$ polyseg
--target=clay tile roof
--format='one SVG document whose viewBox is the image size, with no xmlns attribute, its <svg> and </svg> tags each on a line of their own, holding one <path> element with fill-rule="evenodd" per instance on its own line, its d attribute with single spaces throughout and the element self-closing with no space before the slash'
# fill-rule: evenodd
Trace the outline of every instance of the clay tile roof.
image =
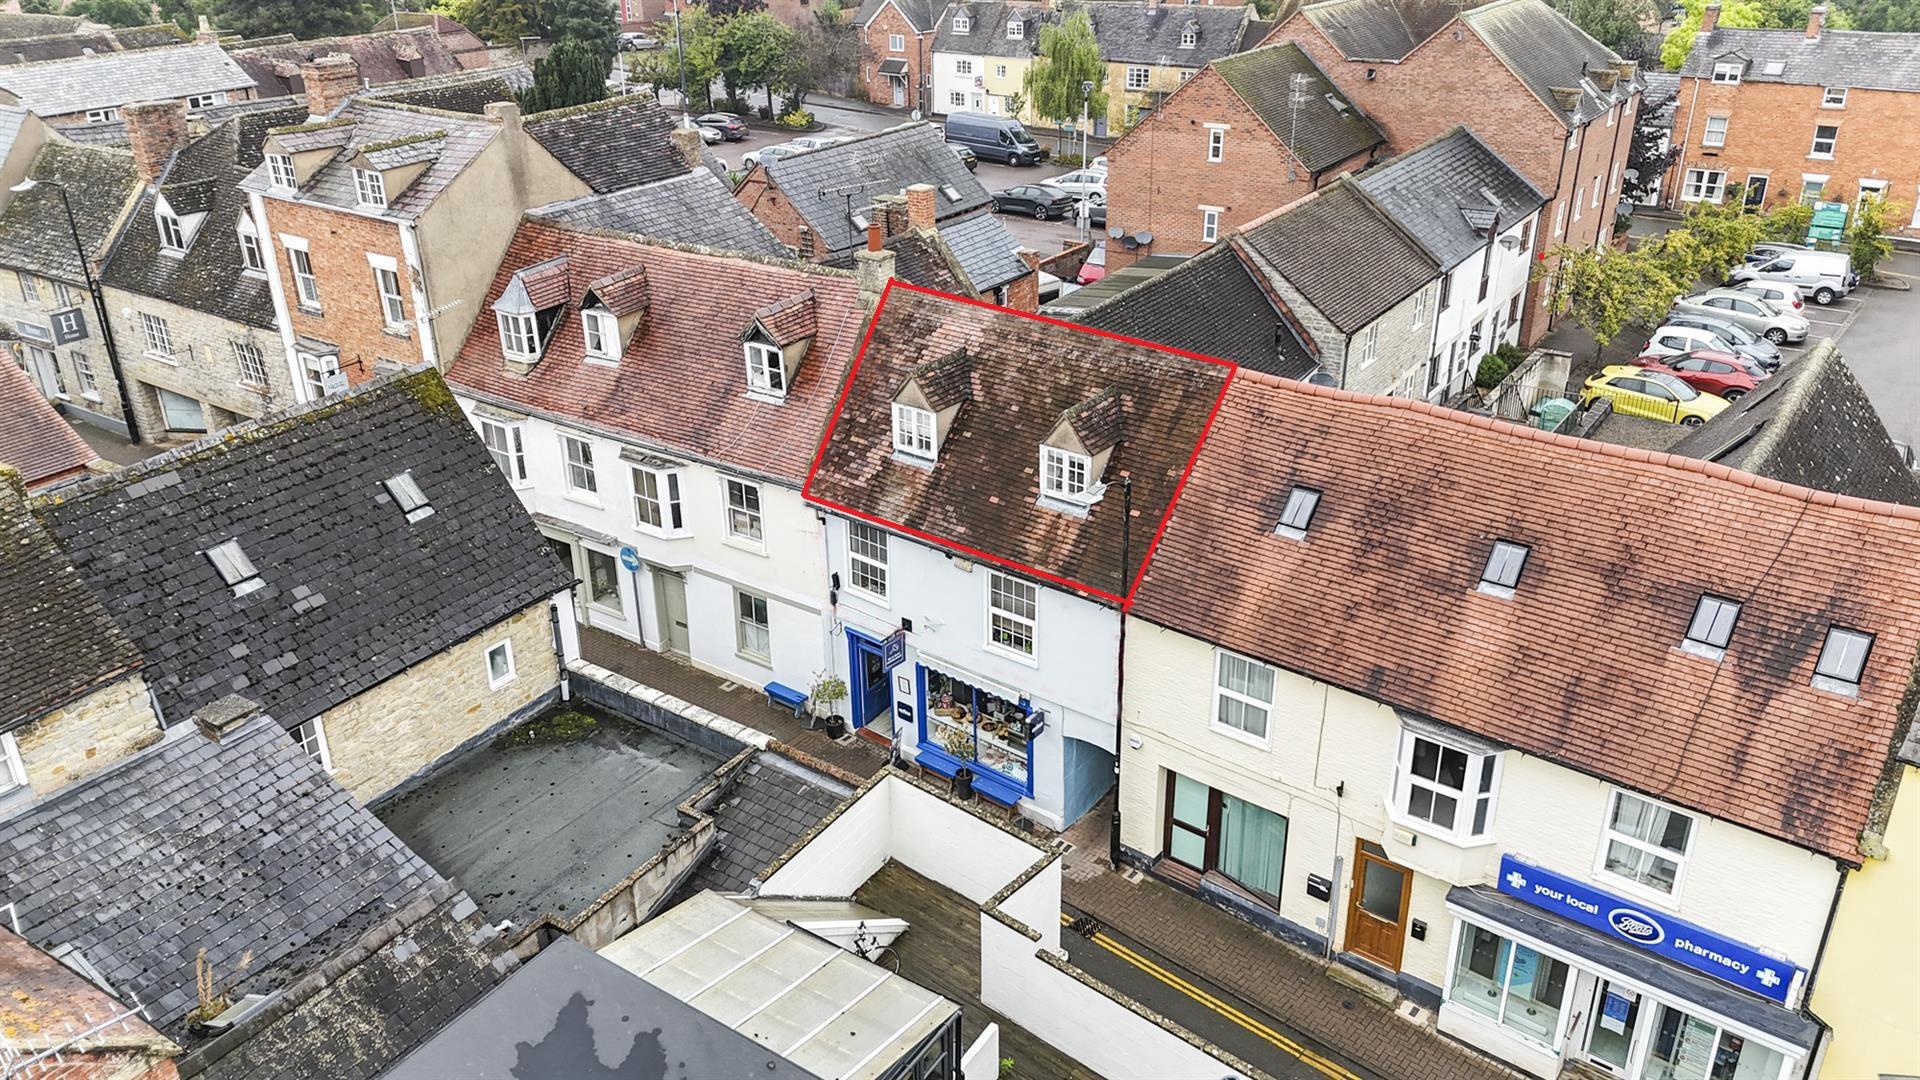
<svg viewBox="0 0 1920 1080">
<path fill-rule="evenodd" d="M 650 300 L 645 266 L 635 265 L 598 278 L 588 284 L 587 299 L 617 316 L 622 316 L 646 309 Z"/>
<path fill-rule="evenodd" d="M 1308 386 L 1243 372 L 1236 379 L 1135 602 L 1138 616 L 1470 733 L 1854 864 L 1861 831 L 1881 827 L 1889 800 L 1876 798 L 1902 727 L 1920 630 L 1920 510 L 1812 491 L 1687 458 L 1572 439 L 1427 405 Z M 1856 698 L 1813 688 L 1811 676 L 1826 633 L 1835 624 L 1876 635 Z M 1717 663 L 1678 649 L 1702 592 L 1740 598 L 1743 605 L 1724 659 Z M 1529 546 L 1526 574 L 1512 600 L 1474 590 L 1495 537 Z M 1306 544 L 1274 535 L 1281 502 L 1296 482 L 1324 491 Z"/>
<path fill-rule="evenodd" d="M 973 359 L 965 350 L 959 350 L 922 365 L 910 373 L 907 380 L 918 384 L 930 407 L 939 412 L 973 398 Z"/>
<path fill-rule="evenodd" d="M 879 311 L 838 419 L 827 435 L 807 497 L 822 505 L 918 532 L 950 545 L 1083 590 L 1122 596 L 1147 556 L 1149 538 L 1170 507 L 1227 379 L 1229 366 L 1065 324 L 893 283 Z M 1114 394 L 1122 405 L 1127 440 L 1114 448 L 1101 480 L 1109 489 L 1084 513 L 1067 512 L 1039 503 L 1039 449 L 1066 411 L 1105 393 Z M 970 357 L 973 397 L 951 422 L 932 469 L 895 461 L 891 441 L 891 404 L 898 387 L 932 360 L 948 361 L 957 352 Z M 1121 479 L 1130 479 L 1135 528 L 1123 539 Z"/>
<path fill-rule="evenodd" d="M 27 487 L 37 487 L 83 469 L 98 457 L 40 393 L 24 370 L 10 358 L 0 357 L 0 465 L 18 471 Z"/>
<path fill-rule="evenodd" d="M 752 327 L 756 328 L 775 344 L 783 348 L 796 342 L 814 336 L 816 325 L 813 294 L 809 291 L 775 302 L 756 311 L 752 319 Z"/>
<path fill-rule="evenodd" d="M 1088 453 L 1097 454 L 1119 443 L 1122 437 L 1123 401 L 1118 390 L 1106 389 L 1085 402 L 1066 411 L 1062 418 L 1069 425 Z"/>
<path fill-rule="evenodd" d="M 523 269 L 517 276 L 535 310 L 543 310 L 565 304 L 569 297 L 569 260 L 563 255 Z"/>
</svg>

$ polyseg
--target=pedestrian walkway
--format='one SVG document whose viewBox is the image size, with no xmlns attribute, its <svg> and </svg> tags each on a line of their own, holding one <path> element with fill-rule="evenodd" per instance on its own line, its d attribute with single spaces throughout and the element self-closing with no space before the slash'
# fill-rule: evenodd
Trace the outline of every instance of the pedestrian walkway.
<svg viewBox="0 0 1920 1080">
<path fill-rule="evenodd" d="M 1214 907 L 1150 878 L 1132 882 L 1108 868 L 1106 826 L 1111 814 L 1110 796 L 1065 835 L 1074 846 L 1063 869 L 1063 901 L 1070 914 L 1084 914 L 1150 948 L 1159 958 L 1232 993 L 1367 1070 L 1395 1080 L 1513 1080 L 1517 1075 L 1425 1026 L 1396 1015 L 1391 1007 L 1324 974 L 1322 962 Z"/>
<path fill-rule="evenodd" d="M 584 660 L 774 737 L 781 745 L 848 774 L 857 781 L 871 777 L 887 765 L 889 749 L 856 736 L 832 741 L 823 732 L 811 730 L 789 710 L 769 707 L 762 687 L 730 681 L 615 635 L 588 627 L 580 628 L 581 656 Z"/>
</svg>

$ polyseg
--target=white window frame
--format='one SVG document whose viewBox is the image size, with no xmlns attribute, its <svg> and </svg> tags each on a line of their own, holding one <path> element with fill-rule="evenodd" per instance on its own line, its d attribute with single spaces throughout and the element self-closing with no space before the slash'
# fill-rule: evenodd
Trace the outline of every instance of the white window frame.
<svg viewBox="0 0 1920 1080">
<path fill-rule="evenodd" d="M 1575 224 L 1582 220 L 1582 211 L 1585 198 L 1585 187 L 1577 187 L 1571 204 L 1572 210 L 1572 220 Z"/>
<path fill-rule="evenodd" d="M 864 522 L 849 520 L 847 524 L 848 590 L 885 607 L 889 592 L 890 548 L 888 531 Z"/>
<path fill-rule="evenodd" d="M 1463 847 L 1492 843 L 1503 764 L 1501 752 L 1478 753 L 1425 733 L 1401 728 L 1388 816 L 1398 823 Z M 1438 781 L 1414 776 L 1413 766 L 1417 745 L 1422 742 L 1435 746 L 1442 757 L 1449 752 L 1466 756 L 1463 787 L 1455 789 Z M 1450 798 L 1455 802 L 1452 828 L 1415 815 L 1410 806 L 1415 787 L 1428 791 L 1436 798 Z M 1475 833 L 1472 826 L 1482 801 L 1485 805 L 1484 830 Z M 1486 792 L 1480 790 L 1484 776 Z"/>
<path fill-rule="evenodd" d="M 1092 474 L 1092 460 L 1088 456 L 1056 447 L 1043 445 L 1040 449 L 1040 470 L 1041 492 L 1044 497 L 1077 504 L 1092 502 L 1096 481 Z"/>
<path fill-rule="evenodd" d="M 357 205 L 365 208 L 384 209 L 388 206 L 382 174 L 375 170 L 357 168 L 353 170 Z"/>
<path fill-rule="evenodd" d="M 1717 148 L 1725 146 L 1727 133 L 1730 122 L 1730 117 L 1724 116 L 1710 116 L 1705 119 L 1705 126 L 1703 132 L 1702 147 Z"/>
<path fill-rule="evenodd" d="M 85 115 L 87 124 L 110 123 L 119 119 L 118 109 L 107 108 L 88 110 Z"/>
<path fill-rule="evenodd" d="M 297 176 L 292 157 L 286 154 L 268 153 L 265 158 L 268 169 L 270 185 L 276 189 L 292 190 L 297 188 Z"/>
<path fill-rule="evenodd" d="M 70 308 L 78 305 L 80 292 L 64 282 L 53 279 L 52 283 L 57 305 L 61 308 Z"/>
<path fill-rule="evenodd" d="M 97 375 L 93 367 L 90 355 L 83 349 L 74 349 L 69 351 L 69 357 L 74 370 L 82 397 L 95 401 L 102 400 L 98 388 Z"/>
<path fill-rule="evenodd" d="M 174 364 L 178 363 L 168 324 L 165 319 L 140 310 L 135 314 L 143 336 L 143 355 Z"/>
<path fill-rule="evenodd" d="M 1273 696 L 1277 691 L 1278 669 L 1257 659 L 1224 649 L 1215 648 L 1215 668 L 1209 725 L 1212 730 L 1226 736 L 1264 748 L 1270 745 L 1274 701 Z M 1229 687 L 1224 683 L 1229 661 L 1245 664 L 1268 673 L 1270 696 L 1263 700 L 1250 694 Z M 1229 700 L 1260 714 L 1260 730 L 1257 734 L 1247 728 L 1237 727 L 1220 719 L 1223 700 Z"/>
<path fill-rule="evenodd" d="M 26 788 L 28 781 L 26 771 L 19 753 L 17 742 L 13 733 L 0 733 L 0 796 L 4 796 L 20 788 Z M 10 910 L 12 905 L 0 905 L 0 910 Z M 17 918 L 11 925 L 17 930 Z"/>
<path fill-rule="evenodd" d="M 686 510 L 681 490 L 681 475 L 678 469 L 661 469 L 636 465 L 630 467 L 630 482 L 633 488 L 633 510 L 635 527 L 644 532 L 664 537 L 686 535 Z M 649 509 L 659 520 L 655 524 L 642 509 Z"/>
<path fill-rule="evenodd" d="M 490 646 L 484 655 L 483 660 L 490 690 L 496 690 L 517 678 L 517 670 L 512 639 L 505 639 Z M 504 654 L 506 673 L 496 675 L 493 662 L 496 654 Z"/>
<path fill-rule="evenodd" d="M 522 361 L 537 361 L 542 354 L 536 315 L 504 312 L 496 312 L 496 318 L 502 352 L 506 358 Z"/>
<path fill-rule="evenodd" d="M 243 267 L 243 272 L 260 274 L 264 275 L 266 270 L 265 256 L 258 233 L 249 216 L 242 214 L 237 229 L 240 241 Z"/>
<path fill-rule="evenodd" d="M 1849 87 L 1823 87 L 1821 107 L 1825 109 L 1844 109 L 1848 100 Z"/>
<path fill-rule="evenodd" d="M 163 253 L 179 255 L 186 252 L 188 244 L 185 230 L 177 215 L 156 209 L 155 216 L 160 248 Z"/>
<path fill-rule="evenodd" d="M 33 275 L 23 271 L 16 271 L 16 275 L 20 289 L 23 301 L 27 303 L 38 304 L 41 300 L 41 295 L 37 281 Z"/>
<path fill-rule="evenodd" d="M 1856 198 L 1854 204 L 1856 214 L 1868 198 L 1875 198 L 1884 202 L 1889 186 L 1889 181 L 1882 179 L 1863 178 L 1858 181 Z"/>
<path fill-rule="evenodd" d="M 597 468 L 594 458 L 593 445 L 590 440 L 563 432 L 559 435 L 562 452 L 563 476 L 567 494 L 577 498 L 583 497 L 598 502 Z"/>
<path fill-rule="evenodd" d="M 904 35 L 898 34 L 889 34 L 888 48 L 890 53 L 899 54 L 905 52 L 905 39 Z"/>
<path fill-rule="evenodd" d="M 1824 196 L 1824 189 L 1831 179 L 1830 175 L 1802 173 L 1802 187 L 1799 194 L 1799 201 L 1804 203 L 1822 201 Z"/>
<path fill-rule="evenodd" d="M 1719 62 L 1714 65 L 1711 77 L 1712 83 L 1727 85 L 1738 85 L 1741 81 L 1743 66 L 1737 62 Z"/>
<path fill-rule="evenodd" d="M 580 312 L 583 334 L 584 354 L 588 359 L 617 362 L 619 358 L 619 339 L 618 320 L 609 312 L 597 309 L 585 309 Z"/>
<path fill-rule="evenodd" d="M 240 376 L 238 382 L 244 386 L 264 388 L 270 385 L 264 355 L 253 342 L 235 338 L 231 340 L 230 344 Z"/>
<path fill-rule="evenodd" d="M 396 268 L 375 264 L 372 268 L 384 323 L 386 330 L 404 331 L 407 326 L 404 300 Z"/>
<path fill-rule="evenodd" d="M 949 103 L 950 107 L 959 108 L 964 108 L 966 104 L 966 95 L 962 92 L 957 90 L 949 91 Z"/>
<path fill-rule="evenodd" d="M 225 104 L 227 99 L 224 91 L 215 91 L 208 93 L 190 96 L 187 100 L 187 105 L 190 110 L 200 110 Z"/>
<path fill-rule="evenodd" d="M 766 529 L 764 492 L 760 484 L 735 477 L 721 477 L 725 535 L 730 542 L 749 546 L 754 549 L 764 551 Z M 736 515 L 751 525 L 749 530 L 736 529 Z"/>
<path fill-rule="evenodd" d="M 1205 125 L 1208 135 L 1208 148 L 1206 160 L 1210 163 L 1219 163 L 1224 161 L 1224 142 L 1229 126 L 1224 124 L 1210 124 Z"/>
<path fill-rule="evenodd" d="M 957 58 L 954 63 L 954 70 L 956 75 L 965 77 L 973 74 L 972 60 L 969 58 Z"/>
<path fill-rule="evenodd" d="M 937 430 L 937 417 L 932 411 L 896 402 L 892 406 L 892 433 L 893 447 L 896 452 L 915 458 L 933 461 L 937 456 L 936 436 Z"/>
<path fill-rule="evenodd" d="M 327 377 L 340 372 L 338 355 L 329 354 L 307 354 L 307 359 L 303 366 L 307 385 L 312 400 L 318 400 L 326 396 L 325 384 Z"/>
<path fill-rule="evenodd" d="M 524 425 L 506 423 L 479 416 L 478 421 L 482 440 L 510 485 L 516 487 L 524 486 L 528 482 L 524 437 Z M 494 445 L 496 437 L 500 445 Z"/>
<path fill-rule="evenodd" d="M 1003 64 L 996 64 L 994 74 L 996 78 L 1007 78 L 1007 65 Z M 997 112 L 999 102 L 1003 99 L 997 98 L 992 98 Z"/>
<path fill-rule="evenodd" d="M 1125 73 L 1125 89 L 1129 91 L 1142 91 L 1149 88 L 1151 81 L 1151 68 L 1142 66 L 1128 66 Z"/>
<path fill-rule="evenodd" d="M 290 729 L 291 735 L 305 755 L 321 767 L 324 772 L 331 775 L 337 771 L 330 754 L 330 745 L 325 731 L 322 717 L 316 716 Z"/>
<path fill-rule="evenodd" d="M 1189 25 L 1183 29 L 1178 48 L 1183 49 L 1194 49 L 1197 45 L 1198 31 L 1195 26 Z"/>
<path fill-rule="evenodd" d="M 1221 208 L 1209 206 L 1201 206 L 1197 208 L 1202 212 L 1202 238 L 1203 242 L 1211 243 L 1217 241 L 1219 234 Z"/>
<path fill-rule="evenodd" d="M 1423 326 L 1428 315 L 1429 294 L 1424 286 L 1415 294 L 1413 308 L 1411 315 L 1411 328 L 1416 330 Z M 1491 253 L 1486 257 L 1491 258 Z"/>
<path fill-rule="evenodd" d="M 1838 124 L 1816 124 L 1816 129 L 1812 139 L 1810 150 L 1807 156 L 1812 159 L 1830 160 L 1834 158 L 1840 132 Z M 1832 135 L 1824 140 L 1826 144 L 1826 150 L 1821 149 L 1823 138 L 1820 133 L 1822 128 L 1828 128 L 1832 130 Z"/>
<path fill-rule="evenodd" d="M 308 243 L 304 238 L 290 237 L 282 235 L 282 244 L 288 253 L 290 266 L 296 282 L 297 307 L 318 312 L 322 307 L 317 281 L 310 256 Z"/>
<path fill-rule="evenodd" d="M 786 375 L 783 352 L 779 347 L 767 342 L 749 341 L 742 344 L 748 384 L 750 392 L 782 398 L 787 394 Z"/>
<path fill-rule="evenodd" d="M 1008 21 L 1006 29 L 1006 37 L 1010 40 L 1024 40 L 1024 23 L 1017 19 L 1012 19 Z"/>
<path fill-rule="evenodd" d="M 1376 322 L 1366 327 L 1355 336 L 1356 353 L 1358 366 L 1362 369 L 1369 367 L 1377 360 L 1378 348 L 1379 324 Z"/>
<path fill-rule="evenodd" d="M 961 12 L 956 12 L 952 20 L 952 32 L 957 35 L 970 35 L 971 22 L 969 16 Z"/>
<path fill-rule="evenodd" d="M 734 591 L 734 618 L 736 629 L 736 655 L 771 668 L 771 600 L 768 596 L 736 587 Z M 749 630 L 757 631 L 765 637 L 764 649 L 754 649 L 749 642 Z"/>
<path fill-rule="evenodd" d="M 1038 585 L 997 570 L 990 570 L 985 579 L 984 599 L 986 611 L 984 647 L 989 651 L 1030 664 L 1038 664 L 1038 625 L 1040 589 Z M 996 641 L 996 619 L 1003 621 L 1010 632 L 1024 632 L 1029 648 L 1025 651 Z M 996 585 L 1001 586 L 997 591 L 1018 601 L 1023 593 L 1032 609 L 1031 615 L 1025 615 L 995 603 Z"/>
<path fill-rule="evenodd" d="M 1683 202 L 1709 202 L 1718 204 L 1723 201 L 1727 174 L 1723 169 L 1688 168 L 1684 174 L 1680 197 Z"/>
<path fill-rule="evenodd" d="M 1642 794 L 1615 787 L 1610 789 L 1603 808 L 1602 826 L 1594 864 L 1595 878 L 1637 896 L 1670 906 L 1676 906 L 1683 889 L 1687 864 L 1702 821 L 1702 815 L 1681 809 Z M 1614 830 L 1614 819 L 1622 798 L 1630 798 L 1688 821 L 1686 850 L 1676 853 L 1660 844 Z M 1630 848 L 1675 864 L 1674 882 L 1670 892 L 1655 886 L 1612 870 L 1607 865 L 1611 844 L 1616 840 Z"/>
</svg>

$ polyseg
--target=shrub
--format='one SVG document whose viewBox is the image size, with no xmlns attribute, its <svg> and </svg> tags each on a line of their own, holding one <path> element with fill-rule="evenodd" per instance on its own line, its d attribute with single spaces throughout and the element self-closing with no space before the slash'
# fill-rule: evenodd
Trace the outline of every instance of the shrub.
<svg viewBox="0 0 1920 1080">
<path fill-rule="evenodd" d="M 1850 260 L 1852 268 L 1862 280 L 1870 281 L 1877 278 L 1877 264 L 1892 253 L 1892 243 L 1884 236 L 1890 209 L 1881 197 L 1869 197 L 1860 201 L 1847 235 L 1850 242 Z"/>
<path fill-rule="evenodd" d="M 1476 371 L 1474 384 L 1481 389 L 1490 389 L 1504 380 L 1527 356 L 1526 351 L 1513 344 L 1504 343 L 1484 356 Z"/>
<path fill-rule="evenodd" d="M 777 126 L 795 130 L 803 130 L 811 127 L 814 122 L 814 116 L 810 111 L 795 108 L 789 111 L 774 121 Z"/>
</svg>

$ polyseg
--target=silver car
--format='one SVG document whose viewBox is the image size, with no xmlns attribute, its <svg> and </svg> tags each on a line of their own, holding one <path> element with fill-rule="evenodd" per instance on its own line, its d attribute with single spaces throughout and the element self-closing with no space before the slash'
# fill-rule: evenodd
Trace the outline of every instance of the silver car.
<svg viewBox="0 0 1920 1080">
<path fill-rule="evenodd" d="M 1726 287 L 1753 294 L 1768 301 L 1781 310 L 1794 314 L 1803 314 L 1804 298 L 1799 288 L 1793 284 L 1770 280 L 1750 280 L 1739 284 Z"/>
<path fill-rule="evenodd" d="M 1695 295 L 1676 298 L 1674 311 L 1689 314 L 1710 316 L 1745 327 L 1777 344 L 1804 342 L 1809 332 L 1809 322 L 1804 318 L 1781 310 L 1765 300 L 1746 292 L 1731 288 L 1709 290 Z"/>
</svg>

